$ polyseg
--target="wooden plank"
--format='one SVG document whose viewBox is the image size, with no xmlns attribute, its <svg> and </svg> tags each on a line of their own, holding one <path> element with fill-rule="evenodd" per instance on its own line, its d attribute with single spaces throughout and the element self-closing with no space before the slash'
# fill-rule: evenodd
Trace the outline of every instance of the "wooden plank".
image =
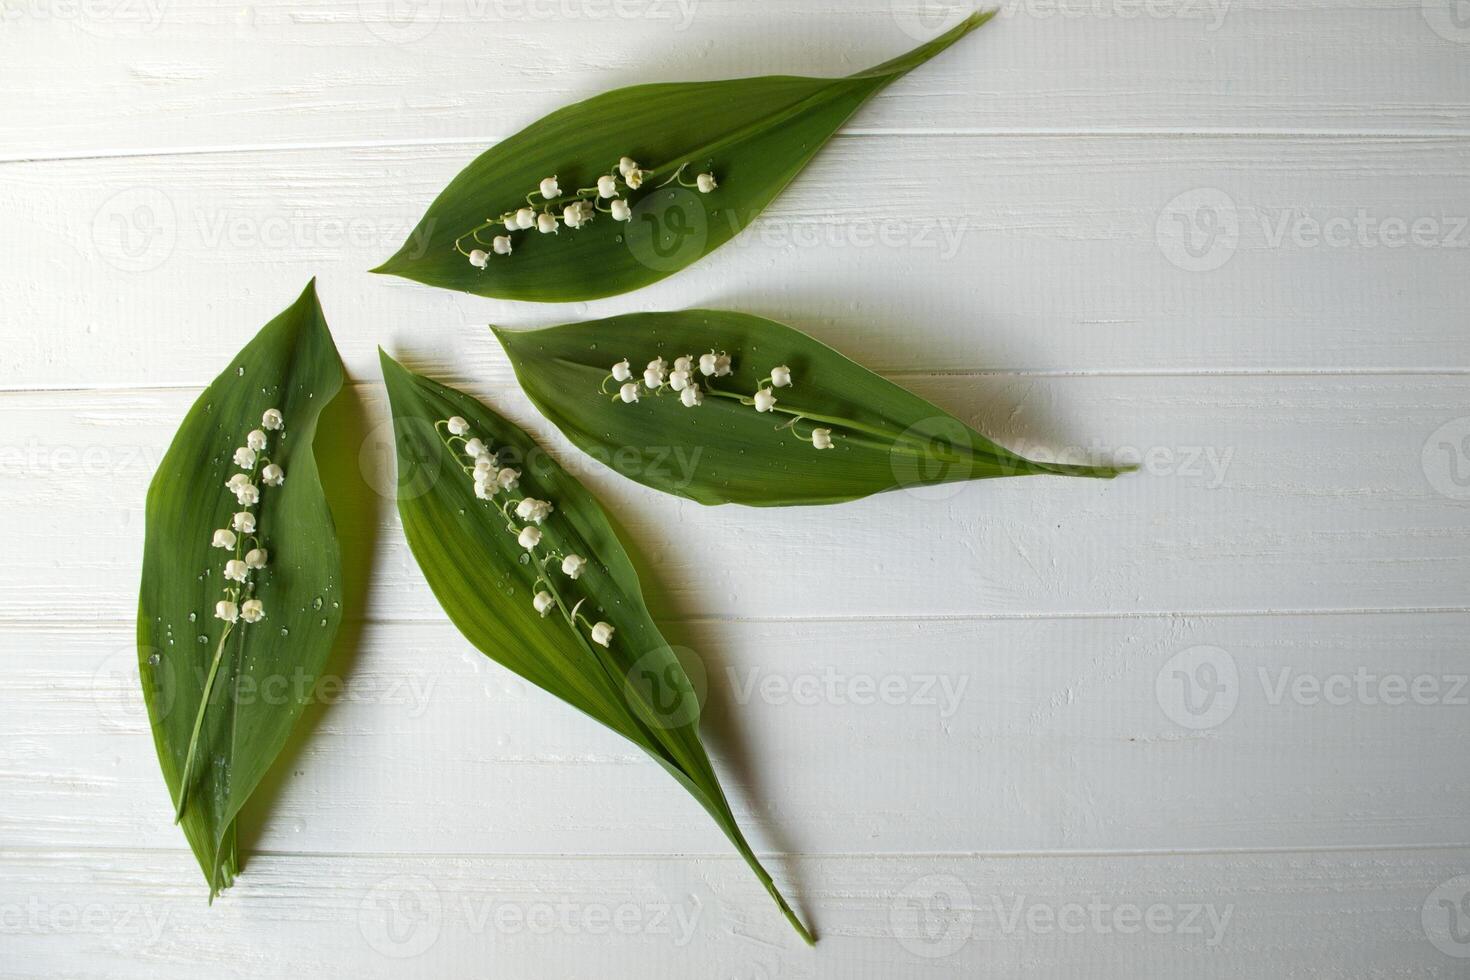
<svg viewBox="0 0 1470 980">
<path fill-rule="evenodd" d="M 1470 613 L 1436 614 L 862 622 L 684 623 L 670 629 L 705 700 L 705 736 L 742 822 L 760 845 L 807 854 L 1253 848 L 1434 844 L 1463 840 L 1470 795 L 1470 736 L 1462 722 L 1470 696 L 1470 654 L 1463 641 Z M 676 784 L 634 748 L 481 656 L 446 623 L 372 625 L 317 690 L 307 722 L 247 819 L 251 849 L 275 852 L 572 853 L 724 853 L 724 839 Z M 0 640 L 0 667 L 10 679 L 0 696 L 0 837 L 13 847 L 179 847 L 142 706 L 130 628 L 10 627 Z M 244 696 L 278 697 L 303 681 L 287 675 Z M 158 656 L 203 657 L 183 642 Z"/>
<path fill-rule="evenodd" d="M 1224 978 L 1296 975 L 1338 980 L 1392 976 L 1463 977 L 1463 960 L 1448 957 L 1428 937 L 1457 952 L 1441 929 L 1440 885 L 1470 867 L 1470 851 L 1455 850 L 1312 853 L 973 857 L 967 855 L 801 858 L 778 871 L 808 909 L 822 941 L 816 949 L 803 948 L 744 869 L 731 860 L 453 857 L 258 856 L 232 890 L 210 908 L 189 881 L 195 870 L 184 854 L 149 852 L 0 852 L 15 900 L 7 905 L 6 967 L 16 977 L 51 978 L 98 975 L 121 978 L 310 976 L 422 978 L 469 974 L 575 977 L 973 977 L 1180 976 Z"/>
<path fill-rule="evenodd" d="M 783 4 L 779 15 L 752 24 L 747 3 L 728 0 L 450 0 L 393 6 L 383 0 L 329 0 L 308 6 L 261 2 L 245 11 L 198 0 L 130 0 L 103 4 L 13 4 L 0 50 L 7 91 L 5 159 L 268 145 L 449 141 L 487 145 L 562 105 L 619 85 L 775 73 L 840 75 L 871 66 L 933 36 L 969 4 L 939 5 L 902 1 L 860 6 L 813 0 Z M 1470 116 L 1462 30 L 1448 1 L 1360 0 L 1353 5 L 1307 0 L 1154 0 L 1007 0 L 997 24 L 877 98 L 851 125 L 852 132 L 1211 131 L 1465 133 Z"/>
<path fill-rule="evenodd" d="M 0 205 L 41 231 L 0 241 L 0 306 L 21 325 L 0 365 L 0 387 L 196 385 L 314 275 L 350 372 L 375 378 L 380 342 L 448 363 L 463 377 L 507 379 L 507 368 L 484 324 L 543 325 L 646 309 L 725 306 L 785 319 L 882 371 L 1136 372 L 1470 370 L 1470 342 L 1463 325 L 1470 283 L 1461 273 L 1470 244 L 1470 140 L 1444 140 L 933 137 L 835 141 L 757 223 L 711 258 L 636 295 L 562 306 L 499 302 L 364 273 L 401 243 L 431 198 L 468 158 L 460 147 L 409 147 L 95 160 L 0 167 Z M 1410 240 L 1417 221 L 1423 247 Z"/>
<path fill-rule="evenodd" d="M 1470 376 L 1130 377 L 1018 377 L 990 375 L 905 378 L 914 390 L 1024 452 L 1084 459 L 1090 453 L 1145 459 L 1145 471 L 1112 482 L 1055 478 L 1006 479 L 890 493 L 845 505 L 800 510 L 699 506 L 636 485 L 565 444 L 514 390 L 469 387 L 534 430 L 617 514 L 641 557 L 654 608 L 661 616 L 735 618 L 1110 614 L 1464 607 L 1470 564 L 1465 493 L 1452 482 L 1454 458 L 1426 443 L 1438 432 L 1454 451 L 1470 393 Z M 12 551 L 0 568 L 0 619 L 87 622 L 131 619 L 146 485 L 194 392 L 162 391 L 14 393 L 0 397 L 12 441 L 0 460 L 0 534 Z M 370 619 L 438 619 L 441 615 L 404 546 L 391 503 L 390 429 L 377 386 L 356 389 L 361 406 L 336 419 L 333 470 L 340 473 L 356 548 L 374 550 L 371 593 L 357 608 Z M 692 450 L 664 465 L 685 465 Z"/>
</svg>

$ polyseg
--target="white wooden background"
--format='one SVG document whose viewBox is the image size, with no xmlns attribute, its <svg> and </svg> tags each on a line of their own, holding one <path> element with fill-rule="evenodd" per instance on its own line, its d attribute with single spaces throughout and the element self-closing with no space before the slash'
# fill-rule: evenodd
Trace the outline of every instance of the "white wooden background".
<svg viewBox="0 0 1470 980">
<path fill-rule="evenodd" d="M 6 977 L 1177 977 L 1461 977 L 1470 966 L 1470 381 L 1470 6 L 1451 0 L 1007 0 L 1000 20 L 872 101 L 751 230 L 699 266 L 634 295 L 560 308 L 498 303 L 370 275 L 443 184 L 481 149 L 557 106 L 619 84 L 774 72 L 845 73 L 887 59 L 945 27 L 947 7 L 829 0 L 0 0 L 0 546 L 0 974 Z M 473 652 L 443 619 L 405 548 L 387 497 L 359 492 L 356 575 L 371 569 L 356 652 L 336 662 L 346 692 L 319 706 L 247 817 L 247 872 L 212 908 L 171 816 L 139 701 L 131 641 L 146 481 L 196 390 L 313 275 L 354 384 L 338 425 L 355 449 L 339 480 L 388 487 L 377 343 L 490 400 L 560 449 L 638 539 L 659 616 L 707 667 L 707 739 L 744 826 L 823 941 L 803 949 L 708 820 L 670 779 L 625 744 Z M 1144 472 L 1120 481 L 1000 480 L 812 510 L 707 509 L 644 490 L 577 456 L 529 409 L 484 323 L 529 325 L 699 304 L 751 310 L 799 325 L 1021 449 L 1144 454 Z"/>
</svg>

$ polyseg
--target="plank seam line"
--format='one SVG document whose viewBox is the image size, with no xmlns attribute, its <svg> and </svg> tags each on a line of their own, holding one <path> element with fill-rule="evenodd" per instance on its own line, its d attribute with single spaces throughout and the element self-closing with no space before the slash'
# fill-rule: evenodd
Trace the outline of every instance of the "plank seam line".
<svg viewBox="0 0 1470 980">
<path fill-rule="evenodd" d="M 1109 379 L 1146 378 L 1320 378 L 1395 377 L 1454 378 L 1470 376 L 1470 366 L 1425 368 L 1217 369 L 1050 370 L 1046 369 L 886 369 L 879 367 L 873 370 L 887 378 L 984 378 L 988 377 Z M 169 383 L 165 384 L 130 384 L 0 386 L 0 396 L 34 394 L 100 393 L 201 392 L 204 386 L 195 384 Z M 483 379 L 450 373 L 442 375 L 448 381 L 485 384 Z M 349 378 L 349 383 L 356 387 L 380 388 L 380 382 Z M 486 387 L 509 390 L 519 388 L 515 382 L 507 380 L 492 383 Z"/>
<path fill-rule="evenodd" d="M 1470 606 L 1440 606 L 1433 607 L 1330 608 L 1269 610 L 1068 612 L 986 612 L 968 613 L 742 617 L 711 615 L 659 617 L 661 622 L 684 624 L 793 624 L 957 623 L 999 621 L 1071 621 L 1181 619 L 1315 618 L 1324 617 L 1454 615 L 1470 614 Z M 92 632 L 102 629 L 126 630 L 136 624 L 134 619 L 57 620 L 19 618 L 0 618 L 0 634 L 28 632 Z M 453 630 L 453 625 L 440 617 L 422 618 L 390 617 L 348 621 L 378 627 L 433 625 Z"/>
<path fill-rule="evenodd" d="M 908 860 L 938 858 L 1008 860 L 1086 858 L 1199 857 L 1292 854 L 1371 854 L 1389 851 L 1426 852 L 1452 850 L 1470 850 L 1470 842 L 1425 842 L 1406 844 L 1385 843 L 1301 846 L 1281 845 L 1233 848 L 997 850 L 861 852 L 857 851 L 808 852 L 756 850 L 762 858 L 817 861 L 826 860 Z M 289 851 L 259 849 L 246 851 L 247 857 L 356 860 L 462 860 L 466 859 L 544 861 L 716 861 L 744 864 L 739 854 L 694 851 L 577 853 L 573 852 L 511 852 Z M 144 847 L 6 845 L 0 856 L 15 855 L 134 854 L 192 855 L 188 848 Z"/>
<path fill-rule="evenodd" d="M 1389 130 L 1369 131 L 1323 129 L 1319 130 L 1202 128 L 1152 129 L 1071 129 L 1059 127 L 1022 130 L 992 129 L 855 129 L 835 134 L 834 139 L 886 139 L 903 138 L 926 139 L 1052 139 L 1064 137 L 1093 140 L 1140 139 L 1281 139 L 1376 142 L 1462 142 L 1470 139 L 1470 132 L 1415 130 Z M 418 139 L 335 141 L 268 144 L 214 145 L 107 150 L 90 149 L 71 152 L 0 155 L 0 164 L 28 164 L 277 152 L 315 152 L 430 147 L 474 146 L 487 148 L 503 140 L 506 136 L 423 137 Z"/>
</svg>

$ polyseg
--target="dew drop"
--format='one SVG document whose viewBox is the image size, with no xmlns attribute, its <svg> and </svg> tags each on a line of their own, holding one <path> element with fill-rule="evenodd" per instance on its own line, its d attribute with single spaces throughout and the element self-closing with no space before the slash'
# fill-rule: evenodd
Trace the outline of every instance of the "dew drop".
<svg viewBox="0 0 1470 980">
<path fill-rule="evenodd" d="M 319 623 L 319 626 L 324 627 L 326 626 L 328 621 L 326 618 L 322 618 Z"/>
<path fill-rule="evenodd" d="M 320 596 L 316 596 L 312 602 L 312 608 L 315 610 L 320 610 L 323 605 L 323 598 Z"/>
<path fill-rule="evenodd" d="M 188 622 L 195 622 L 197 619 L 197 613 L 191 611 L 188 615 Z"/>
<path fill-rule="evenodd" d="M 152 666 L 156 666 L 160 663 L 161 659 L 160 655 L 157 653 L 152 653 L 147 659 L 148 664 Z"/>
<path fill-rule="evenodd" d="M 282 627 L 279 632 L 282 637 L 288 636 L 289 632 L 288 628 Z"/>
<path fill-rule="evenodd" d="M 208 643 L 208 638 L 205 634 L 201 634 L 196 637 L 197 643 L 202 645 Z"/>
<path fill-rule="evenodd" d="M 245 373 L 245 369 L 243 365 L 238 367 L 237 368 L 237 376 L 241 376 L 243 377 Z"/>
</svg>

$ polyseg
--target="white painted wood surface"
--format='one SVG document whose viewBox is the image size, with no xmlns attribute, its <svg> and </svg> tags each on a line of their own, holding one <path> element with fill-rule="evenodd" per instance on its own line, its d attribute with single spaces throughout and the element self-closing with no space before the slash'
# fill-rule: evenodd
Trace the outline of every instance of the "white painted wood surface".
<svg viewBox="0 0 1470 980">
<path fill-rule="evenodd" d="M 0 932 L 1 977 L 663 977 L 1460 977 L 1470 962 L 1470 600 L 1470 12 L 1460 0 L 1016 0 L 993 26 L 873 100 L 754 228 L 701 265 L 632 296 L 556 308 L 499 303 L 367 275 L 475 152 L 562 103 L 620 83 L 780 71 L 844 73 L 884 60 L 944 25 L 944 6 L 736 0 L 451 0 L 222 4 L 200 0 L 0 2 L 0 329 Z M 139 701 L 131 635 L 144 488 L 186 405 L 227 356 L 314 276 L 354 384 L 336 422 L 349 448 L 331 469 L 356 502 L 355 575 L 365 594 L 359 639 L 249 814 L 247 873 L 211 909 L 174 827 Z M 702 813 L 637 752 L 473 652 L 443 620 L 406 551 L 388 500 L 377 343 L 501 406 L 574 466 L 637 539 L 656 610 L 705 679 L 707 739 L 742 823 L 824 940 L 804 950 Z M 1110 484 L 1046 479 L 981 483 L 803 511 L 710 510 L 645 491 L 572 451 L 521 398 L 485 322 L 527 325 L 694 304 L 750 309 L 803 327 L 1014 445 L 1034 452 L 1144 454 L 1144 472 Z"/>
</svg>

